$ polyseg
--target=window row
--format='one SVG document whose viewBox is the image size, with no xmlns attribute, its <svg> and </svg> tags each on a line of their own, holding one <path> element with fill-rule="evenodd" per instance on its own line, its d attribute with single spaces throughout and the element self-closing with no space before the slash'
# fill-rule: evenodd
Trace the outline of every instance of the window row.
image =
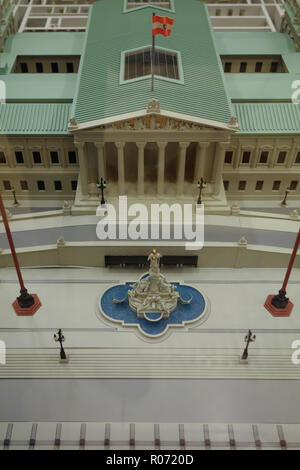
<svg viewBox="0 0 300 470">
<path fill-rule="evenodd" d="M 284 73 L 284 71 L 280 70 L 279 72 L 279 62 L 275 61 L 277 62 L 271 62 L 269 65 L 268 70 L 264 70 L 264 73 Z M 239 72 L 242 73 L 250 72 L 249 68 L 249 64 L 246 62 L 240 62 L 239 65 Z M 261 73 L 263 70 L 264 63 L 262 61 L 259 61 L 255 62 L 254 72 L 257 73 Z M 224 62 L 223 68 L 225 73 L 232 73 L 232 69 L 233 63 L 231 62 Z M 253 73 L 253 70 L 250 71 Z"/>
<path fill-rule="evenodd" d="M 287 157 L 288 153 L 287 151 L 279 151 L 277 156 L 276 163 L 279 164 L 285 164 L 286 162 Z M 261 152 L 258 159 L 258 163 L 263 164 L 267 164 L 268 162 L 270 152 L 268 151 L 261 151 Z M 250 163 L 251 155 L 251 151 L 243 151 L 241 157 L 240 163 L 243 164 L 248 164 Z M 226 151 L 225 154 L 225 164 L 232 164 L 233 162 L 233 151 Z M 293 163 L 297 164 L 300 164 L 300 151 L 299 151 L 296 156 L 295 162 Z"/>
<path fill-rule="evenodd" d="M 272 186 L 272 191 L 278 191 L 281 189 L 282 183 L 280 180 L 274 180 Z M 245 191 L 247 187 L 247 183 L 249 183 L 245 180 L 240 180 L 238 183 L 238 190 L 241 191 Z M 263 180 L 257 180 L 255 186 L 255 191 L 262 191 L 265 183 Z M 291 191 L 296 191 L 298 187 L 298 181 L 295 180 L 290 182 L 290 185 L 288 189 Z M 230 187 L 230 183 L 227 179 L 223 181 L 225 191 L 228 191 Z"/>
<path fill-rule="evenodd" d="M 55 191 L 63 191 L 63 186 L 61 181 L 60 180 L 57 180 L 53 181 L 53 186 Z M 3 180 L 3 187 L 5 191 L 9 191 L 17 188 L 14 188 L 9 180 Z M 37 189 L 39 191 L 45 191 L 46 189 L 45 181 L 41 180 L 37 180 L 39 181 L 36 181 Z M 29 189 L 28 181 L 26 180 L 21 180 L 20 183 L 20 189 L 23 191 L 28 191 Z M 76 191 L 77 187 L 77 180 L 73 180 L 69 183 L 71 184 L 71 189 L 72 191 Z"/>
<path fill-rule="evenodd" d="M 221 59 L 223 67 L 224 73 L 287 73 L 288 71 L 287 67 L 281 55 L 272 55 L 256 55 L 255 56 L 243 55 L 239 56 L 235 55 L 221 55 Z"/>
<path fill-rule="evenodd" d="M 32 154 L 32 160 L 34 164 L 41 164 L 43 163 L 42 159 L 41 152 L 37 151 L 33 151 Z M 16 151 L 14 152 L 15 160 L 16 164 L 25 164 L 23 151 Z M 50 158 L 51 164 L 60 164 L 59 153 L 56 151 L 50 151 Z M 77 164 L 77 160 L 76 153 L 75 151 L 68 151 L 68 163 L 71 164 Z M 6 156 L 4 152 L 0 152 L 0 164 L 6 164 L 7 160 Z"/>
<path fill-rule="evenodd" d="M 13 73 L 77 73 L 79 68 L 80 56 L 72 56 L 68 57 L 60 56 L 18 56 L 15 64 L 13 68 Z"/>
</svg>

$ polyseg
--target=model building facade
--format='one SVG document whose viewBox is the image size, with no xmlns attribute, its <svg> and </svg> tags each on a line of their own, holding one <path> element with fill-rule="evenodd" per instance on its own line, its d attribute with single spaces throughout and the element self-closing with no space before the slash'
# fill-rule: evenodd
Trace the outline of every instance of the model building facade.
<svg viewBox="0 0 300 470">
<path fill-rule="evenodd" d="M 300 102 L 300 80 L 299 24 L 300 4 L 298 0 L 289 1 L 203 2 L 196 0 L 144 1 L 122 0 L 87 2 L 5 0 L 2 4 L 0 70 L 2 101 L 0 105 L 0 184 L 4 197 L 11 198 L 11 188 L 15 188 L 19 199 L 74 199 L 74 208 L 88 210 L 97 204 L 98 196 L 97 184 L 102 177 L 108 181 L 108 194 L 112 201 L 120 195 L 152 201 L 165 199 L 194 200 L 200 178 L 207 182 L 204 199 L 207 208 L 221 212 L 228 210 L 228 201 L 246 199 L 280 199 L 288 187 L 292 199 L 300 199 Z M 175 21 L 170 37 L 157 36 L 154 60 L 154 92 L 151 88 L 152 15 L 155 11 L 157 15 L 173 17 Z"/>
</svg>

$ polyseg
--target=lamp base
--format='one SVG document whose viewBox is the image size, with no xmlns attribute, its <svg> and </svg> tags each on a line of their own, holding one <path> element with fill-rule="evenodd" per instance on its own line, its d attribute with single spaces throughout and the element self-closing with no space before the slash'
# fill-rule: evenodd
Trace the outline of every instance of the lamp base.
<svg viewBox="0 0 300 470">
<path fill-rule="evenodd" d="M 284 308 L 277 308 L 272 302 L 273 298 L 277 296 L 275 294 L 273 295 L 269 295 L 266 300 L 264 305 L 265 307 L 273 317 L 289 317 L 292 311 L 294 305 L 289 299 Z"/>
<path fill-rule="evenodd" d="M 18 299 L 16 299 L 12 305 L 14 309 L 17 316 L 33 316 L 38 310 L 42 305 L 40 301 L 38 296 L 35 294 L 29 294 L 33 297 L 34 301 L 33 305 L 26 307 L 25 308 L 20 306 Z"/>
</svg>

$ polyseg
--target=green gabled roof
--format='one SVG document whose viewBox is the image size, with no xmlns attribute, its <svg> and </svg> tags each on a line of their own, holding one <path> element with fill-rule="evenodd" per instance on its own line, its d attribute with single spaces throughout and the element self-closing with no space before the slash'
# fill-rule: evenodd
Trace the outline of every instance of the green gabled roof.
<svg viewBox="0 0 300 470">
<path fill-rule="evenodd" d="M 75 97 L 73 114 L 79 124 L 146 109 L 148 101 L 154 98 L 160 101 L 162 109 L 218 122 L 227 123 L 232 114 L 230 101 L 227 95 L 220 60 L 216 53 L 213 34 L 206 5 L 196 0 L 175 0 L 175 13 L 162 11 L 151 6 L 123 13 L 124 0 L 101 0 L 93 4 L 90 13 L 85 48 L 82 59 L 77 93 Z M 155 92 L 151 92 L 151 78 L 120 84 L 120 74 L 121 52 L 150 45 L 152 40 L 152 15 L 155 11 L 159 14 L 176 18 L 171 37 L 157 36 L 156 44 L 160 47 L 181 52 L 184 78 L 184 85 L 155 78 Z"/>
<path fill-rule="evenodd" d="M 77 55 L 81 55 L 85 36 L 85 32 L 27 32 L 25 33 L 17 33 L 8 37 L 5 43 L 4 51 L 1 55 L 1 62 L 2 66 L 6 65 L 9 73 L 14 64 L 17 56 L 34 56 Z"/>
<path fill-rule="evenodd" d="M 65 74 L 61 73 L 57 74 L 40 74 L 36 73 L 32 74 L 26 73 L 27 74 L 15 73 L 16 74 L 0 75 L 0 79 L 6 84 L 6 101 L 9 102 L 60 102 L 72 101 L 75 93 L 77 80 L 77 74 Z"/>
<path fill-rule="evenodd" d="M 0 104 L 0 134 L 6 134 L 21 135 L 25 134 L 36 135 L 53 135 L 68 134 L 67 126 L 70 115 L 71 103 L 30 103 L 7 103 L 5 104 Z"/>
<path fill-rule="evenodd" d="M 234 107 L 239 126 L 238 134 L 300 134 L 300 105 L 292 103 L 234 103 Z"/>
</svg>

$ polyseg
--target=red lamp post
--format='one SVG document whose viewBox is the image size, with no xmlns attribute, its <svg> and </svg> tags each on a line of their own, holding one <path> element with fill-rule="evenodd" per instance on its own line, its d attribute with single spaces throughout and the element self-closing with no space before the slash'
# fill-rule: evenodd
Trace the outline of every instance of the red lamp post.
<svg viewBox="0 0 300 470">
<path fill-rule="evenodd" d="M 12 236 L 9 225 L 5 208 L 3 202 L 2 197 L 0 192 L 0 209 L 8 240 L 10 247 L 12 255 L 13 260 L 17 274 L 20 286 L 20 295 L 15 301 L 12 305 L 15 311 L 18 316 L 32 316 L 41 306 L 41 302 L 36 294 L 29 294 L 24 284 L 21 272 L 20 267 L 16 253 Z"/>
<path fill-rule="evenodd" d="M 272 316 L 281 317 L 285 317 L 290 315 L 293 308 L 293 304 L 286 296 L 286 290 L 288 282 L 293 266 L 299 246 L 300 242 L 300 230 L 299 230 L 287 270 L 282 287 L 279 291 L 278 295 L 269 295 L 266 300 L 265 304 L 265 308 L 270 312 Z"/>
</svg>

